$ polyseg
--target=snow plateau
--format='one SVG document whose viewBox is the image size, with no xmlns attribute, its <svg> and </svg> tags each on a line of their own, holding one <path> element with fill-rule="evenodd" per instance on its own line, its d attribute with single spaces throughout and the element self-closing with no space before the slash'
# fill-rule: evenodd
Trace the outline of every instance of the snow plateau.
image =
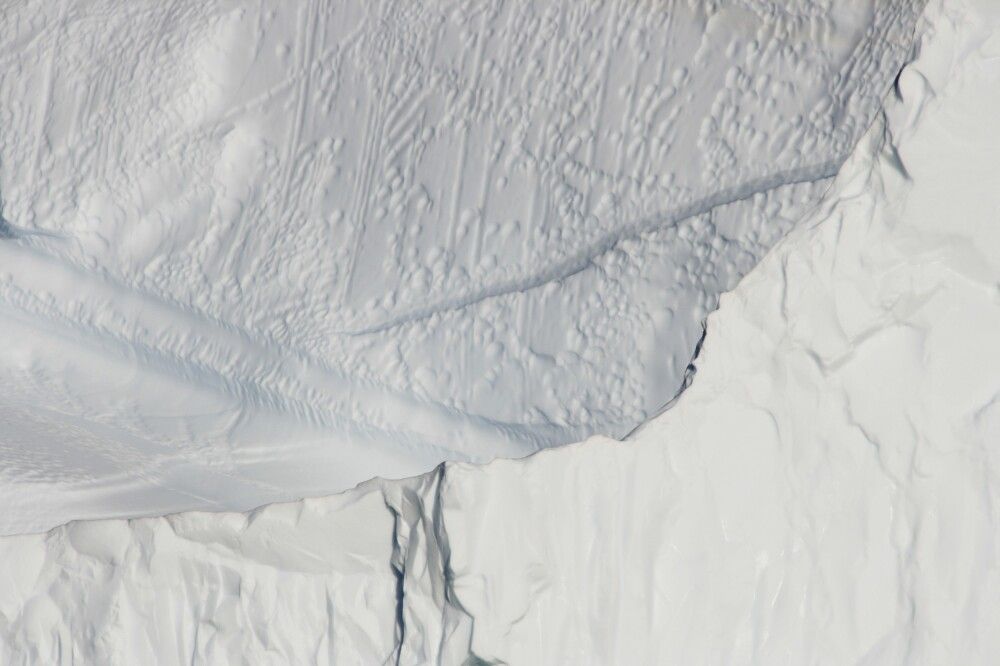
<svg viewBox="0 0 1000 666">
<path fill-rule="evenodd" d="M 597 434 L 622 437 L 664 406 L 682 386 L 708 311 L 818 199 L 873 117 L 907 55 L 921 3 L 913 0 L 687 2 L 356 0 L 248 3 L 241 0 L 16 0 L 0 8 L 0 336 L 0 534 L 44 530 L 74 518 L 148 515 L 188 509 L 249 509 L 264 503 L 344 490 L 374 476 L 403 477 L 427 471 L 442 460 L 478 461 L 523 455 Z"/>
</svg>

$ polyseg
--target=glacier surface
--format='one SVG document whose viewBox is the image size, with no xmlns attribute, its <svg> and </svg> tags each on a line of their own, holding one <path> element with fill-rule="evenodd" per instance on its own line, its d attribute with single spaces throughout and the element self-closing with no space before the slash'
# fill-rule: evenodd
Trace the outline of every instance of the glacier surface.
<svg viewBox="0 0 1000 666">
<path fill-rule="evenodd" d="M 988 664 L 1000 653 L 1000 590 L 997 503 L 1000 498 L 1000 212 L 996 155 L 1000 153 L 1000 7 L 990 0 L 932 0 L 919 31 L 919 56 L 903 70 L 885 107 L 814 210 L 749 273 L 710 316 L 694 382 L 673 406 L 621 442 L 604 437 L 486 465 L 453 462 L 406 481 L 372 481 L 341 495 L 270 506 L 248 513 L 188 513 L 155 518 L 74 522 L 46 533 L 0 538 L 0 656 L 5 663 L 475 663 Z"/>
<path fill-rule="evenodd" d="M 264 503 L 343 490 L 374 476 L 403 477 L 425 472 L 442 460 L 475 461 L 521 456 L 598 433 L 621 438 L 663 407 L 682 387 L 708 311 L 816 203 L 876 112 L 907 54 L 921 2 L 910 0 L 739 2 L 341 0 L 292 3 L 225 0 L 17 0 L 0 9 L 0 336 L 0 534 L 42 530 L 74 518 L 147 515 L 189 509 L 249 509 Z"/>
</svg>

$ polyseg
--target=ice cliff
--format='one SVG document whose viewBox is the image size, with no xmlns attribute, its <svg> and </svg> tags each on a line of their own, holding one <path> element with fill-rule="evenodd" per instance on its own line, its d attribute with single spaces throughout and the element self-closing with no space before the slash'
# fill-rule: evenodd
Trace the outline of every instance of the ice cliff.
<svg viewBox="0 0 1000 666">
<path fill-rule="evenodd" d="M 873 117 L 906 57 L 921 2 L 914 0 L 684 2 L 357 0 L 249 3 L 238 0 L 17 0 L 0 7 L 0 336 L 0 534 L 44 530 L 74 518 L 148 515 L 190 509 L 249 509 L 264 503 L 343 490 L 374 476 L 403 477 L 425 472 L 442 460 L 476 461 L 519 456 L 596 434 L 623 437 L 675 396 L 716 300 L 815 204 Z"/>
<path fill-rule="evenodd" d="M 189 513 L 159 518 L 75 522 L 43 534 L 0 539 L 0 657 L 4 663 L 400 663 L 593 663 L 987 664 L 1000 654 L 1000 594 L 997 504 L 1000 494 L 1000 182 L 995 155 L 1000 154 L 1000 6 L 988 0 L 932 1 L 920 28 L 919 55 L 900 75 L 883 114 L 857 147 L 822 201 L 728 294 L 710 318 L 694 381 L 673 407 L 621 442 L 603 438 L 486 465 L 451 463 L 407 481 L 372 481 L 349 493 L 237 513 Z"/>
</svg>

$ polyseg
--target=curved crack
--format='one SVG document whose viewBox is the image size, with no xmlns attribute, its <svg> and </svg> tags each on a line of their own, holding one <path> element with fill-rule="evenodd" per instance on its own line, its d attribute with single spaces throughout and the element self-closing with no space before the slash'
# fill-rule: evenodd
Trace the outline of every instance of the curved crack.
<svg viewBox="0 0 1000 666">
<path fill-rule="evenodd" d="M 537 288 L 551 282 L 569 278 L 585 269 L 598 257 L 610 251 L 621 241 L 661 227 L 676 225 L 690 218 L 707 213 L 715 208 L 739 202 L 782 186 L 813 182 L 835 176 L 846 159 L 845 156 L 817 164 L 774 173 L 716 193 L 683 206 L 673 211 L 640 219 L 606 233 L 574 254 L 554 264 L 542 272 L 524 278 L 501 281 L 472 292 L 405 311 L 376 324 L 352 330 L 333 331 L 336 335 L 355 336 L 375 334 L 428 318 L 442 312 L 458 310 L 490 298 Z"/>
</svg>

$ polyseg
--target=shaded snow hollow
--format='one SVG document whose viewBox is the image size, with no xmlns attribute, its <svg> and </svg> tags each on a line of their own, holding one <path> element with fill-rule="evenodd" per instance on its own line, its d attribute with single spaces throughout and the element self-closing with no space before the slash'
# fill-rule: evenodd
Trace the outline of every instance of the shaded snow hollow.
<svg viewBox="0 0 1000 666">
<path fill-rule="evenodd" d="M 716 300 L 814 205 L 875 114 L 908 52 L 920 1 L 676 3 L 595 0 L 247 2 L 240 0 L 99 0 L 92 2 L 23 0 L 0 12 L 0 195 L 0 506 L 0 534 L 43 530 L 71 519 L 156 514 L 186 509 L 245 510 L 264 503 L 343 490 L 374 476 L 405 478 L 442 462 L 516 457 L 597 434 L 624 437 L 675 395 Z"/>
<path fill-rule="evenodd" d="M 622 442 L 601 438 L 487 466 L 447 463 L 430 474 L 404 481 L 372 481 L 347 494 L 263 508 L 248 514 L 187 513 L 163 518 L 77 522 L 40 535 L 0 539 L 0 654 L 4 663 L 423 663 L 606 663 L 986 664 L 1000 652 L 1000 581 L 996 504 L 1000 497 L 1000 236 L 997 156 L 1000 152 L 1000 6 L 985 0 L 933 1 L 921 31 L 919 57 L 902 72 L 884 115 L 862 140 L 820 205 L 739 284 L 711 316 L 696 379 L 674 407 Z"/>
</svg>

